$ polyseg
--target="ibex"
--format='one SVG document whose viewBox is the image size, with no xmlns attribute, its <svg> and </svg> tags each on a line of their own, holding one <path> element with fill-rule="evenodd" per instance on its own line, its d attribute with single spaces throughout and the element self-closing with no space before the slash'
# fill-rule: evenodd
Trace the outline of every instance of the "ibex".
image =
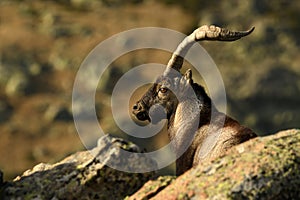
<svg viewBox="0 0 300 200">
<path fill-rule="evenodd" d="M 176 174 L 179 175 L 201 162 L 215 158 L 221 155 L 228 149 L 235 145 L 243 142 L 257 136 L 252 130 L 241 125 L 235 120 L 223 113 L 218 111 L 202 86 L 194 82 L 192 78 L 192 72 L 189 68 L 184 75 L 180 74 L 180 69 L 182 68 L 184 57 L 193 44 L 198 41 L 208 40 L 229 41 L 234 41 L 250 34 L 254 30 L 254 26 L 251 30 L 245 31 L 232 31 L 212 25 L 210 26 L 204 25 L 197 29 L 183 40 L 176 49 L 168 63 L 165 72 L 156 81 L 133 107 L 132 113 L 138 120 L 145 121 L 147 120 L 152 123 L 156 123 L 164 118 L 168 119 L 168 136 L 172 143 L 175 153 L 179 157 L 176 161 Z M 163 107 L 165 113 L 162 112 L 161 107 Z"/>
</svg>

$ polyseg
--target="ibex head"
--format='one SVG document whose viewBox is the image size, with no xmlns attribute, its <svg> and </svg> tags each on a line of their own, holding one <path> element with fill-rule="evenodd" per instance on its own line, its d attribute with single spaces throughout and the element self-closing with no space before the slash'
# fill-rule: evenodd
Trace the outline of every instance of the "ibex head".
<svg viewBox="0 0 300 200">
<path fill-rule="evenodd" d="M 185 55 L 190 48 L 195 42 L 205 40 L 233 41 L 250 34 L 254 29 L 246 31 L 232 31 L 211 25 L 210 27 L 206 25 L 197 29 L 190 35 L 185 38 L 179 45 L 169 61 L 164 74 L 157 78 L 156 82 L 152 85 L 139 101 L 133 106 L 133 110 L 132 112 L 138 120 L 144 121 L 148 120 L 149 122 L 156 123 L 164 118 L 170 119 L 170 118 L 175 111 L 179 102 L 187 98 L 197 98 L 201 110 L 201 105 L 203 105 L 203 109 L 207 108 L 206 101 L 210 101 L 203 88 L 197 84 L 193 84 L 192 73 L 190 69 L 183 75 L 180 73 Z"/>
<path fill-rule="evenodd" d="M 178 102 L 182 100 L 187 97 L 191 98 L 196 96 L 192 94 L 193 90 L 191 83 L 193 82 L 192 77 L 192 71 L 188 70 L 183 76 L 176 71 L 171 71 L 173 72 L 158 77 L 156 81 L 148 90 L 143 96 L 133 107 L 133 113 L 137 119 L 143 121 L 147 120 L 155 124 L 156 123 L 165 118 L 170 119 L 171 116 L 176 109 Z"/>
</svg>

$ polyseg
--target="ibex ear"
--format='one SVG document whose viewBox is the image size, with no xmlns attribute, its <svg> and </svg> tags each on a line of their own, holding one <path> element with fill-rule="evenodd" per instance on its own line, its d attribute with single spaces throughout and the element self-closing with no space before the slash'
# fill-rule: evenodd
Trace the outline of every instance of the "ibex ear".
<svg viewBox="0 0 300 200">
<path fill-rule="evenodd" d="M 193 84 L 192 75 L 192 71 L 193 70 L 189 69 L 185 72 L 184 77 L 187 81 L 187 82 L 191 84 L 192 82 Z"/>
</svg>

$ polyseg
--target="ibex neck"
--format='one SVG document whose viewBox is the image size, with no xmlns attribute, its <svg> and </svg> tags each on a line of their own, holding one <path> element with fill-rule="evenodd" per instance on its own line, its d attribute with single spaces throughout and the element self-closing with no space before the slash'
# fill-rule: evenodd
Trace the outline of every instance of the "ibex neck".
<svg viewBox="0 0 300 200">
<path fill-rule="evenodd" d="M 194 83 L 192 86 L 196 94 L 197 98 L 193 99 L 187 99 L 181 102 L 179 102 L 176 108 L 169 119 L 168 124 L 168 135 L 170 140 L 175 140 L 175 145 L 176 143 L 175 149 L 180 148 L 193 139 L 194 136 L 199 127 L 209 123 L 211 120 L 211 114 L 212 110 L 218 112 L 214 107 L 211 102 L 211 100 L 205 92 L 204 88 Z"/>
<path fill-rule="evenodd" d="M 198 100 L 194 100 L 188 99 L 178 104 L 176 109 L 169 120 L 168 125 L 168 134 L 169 138 L 173 143 L 174 148 L 176 152 L 183 150 L 180 148 L 188 147 L 192 141 L 195 133 L 197 130 L 199 125 L 200 109 L 199 103 Z"/>
</svg>

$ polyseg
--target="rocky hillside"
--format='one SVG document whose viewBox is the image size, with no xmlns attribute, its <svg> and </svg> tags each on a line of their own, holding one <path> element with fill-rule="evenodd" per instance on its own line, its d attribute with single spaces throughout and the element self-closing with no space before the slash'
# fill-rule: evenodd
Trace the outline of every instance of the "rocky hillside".
<svg viewBox="0 0 300 200">
<path fill-rule="evenodd" d="M 26 169 L 41 162 L 53 163 L 74 152 L 84 149 L 75 129 L 71 109 L 71 98 L 74 79 L 80 64 L 91 50 L 102 41 L 114 34 L 133 28 L 149 26 L 169 28 L 188 34 L 196 27 L 203 24 L 215 24 L 233 29 L 247 29 L 252 26 L 256 27 L 255 31 L 249 38 L 233 43 L 214 43 L 206 42 L 202 44 L 212 57 L 219 68 L 226 88 L 229 114 L 262 135 L 289 128 L 299 127 L 300 75 L 299 39 L 300 29 L 299 13 L 300 2 L 280 0 L 271 3 L 265 0 L 252 0 L 245 2 L 234 0 L 229 2 L 194 0 L 184 1 L 132 0 L 128 1 L 112 0 L 71 0 L 37 1 L 1 0 L 0 5 L 0 149 L 0 168 L 4 173 L 4 180 L 11 180 Z M 96 105 L 99 122 L 105 132 L 137 142 L 142 148 L 157 149 L 164 145 L 166 140 L 163 132 L 150 141 L 140 141 L 125 134 L 117 127 L 112 118 L 110 106 L 110 98 L 112 86 L 106 80 L 115 80 L 132 67 L 149 62 L 166 63 L 170 55 L 165 52 L 158 52 L 148 50 L 125 55 L 112 64 L 107 77 L 100 85 L 96 98 Z"/>
<path fill-rule="evenodd" d="M 97 147 L 92 150 L 93 155 L 89 151 L 79 152 L 70 156 L 58 163 L 52 165 L 48 164 L 40 164 L 10 182 L 0 182 L 0 195 L 1 199 L 83 199 L 124 199 L 128 200 L 165 199 L 264 199 L 298 199 L 300 190 L 300 130 L 288 130 L 266 137 L 256 138 L 234 147 L 223 156 L 213 161 L 201 164 L 178 177 L 164 176 L 156 177 L 154 173 L 127 173 L 110 168 L 104 165 L 110 162 L 130 168 L 141 168 L 146 169 L 154 162 L 142 154 L 138 157 L 134 156 L 128 159 L 124 159 L 121 149 L 132 152 L 141 152 L 137 146 L 120 139 L 112 138 L 108 136 L 99 139 Z"/>
</svg>

